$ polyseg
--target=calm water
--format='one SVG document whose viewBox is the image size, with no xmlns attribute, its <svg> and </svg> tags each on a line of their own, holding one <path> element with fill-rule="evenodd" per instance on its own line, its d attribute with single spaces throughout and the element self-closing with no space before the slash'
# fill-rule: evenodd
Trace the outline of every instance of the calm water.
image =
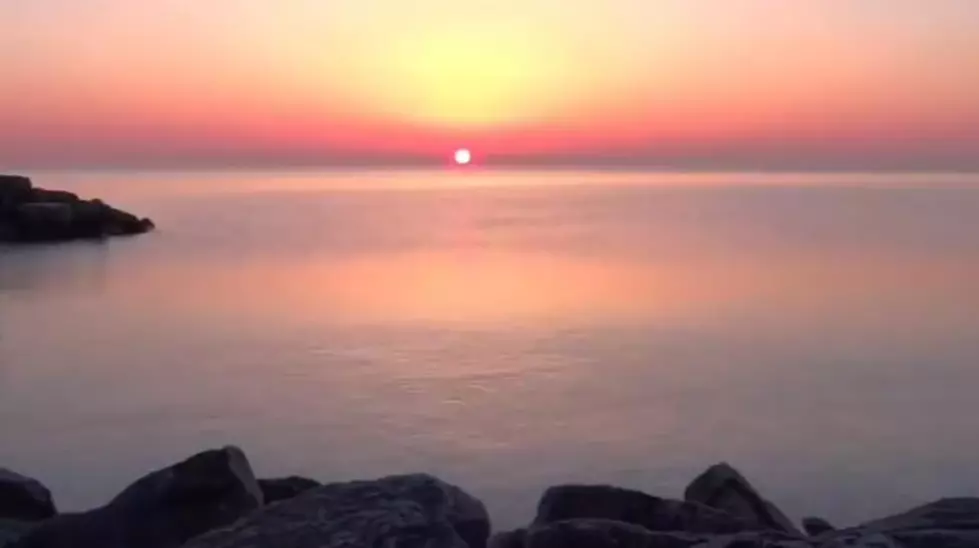
<svg viewBox="0 0 979 548">
<path fill-rule="evenodd" d="M 260 475 L 300 473 L 328 481 L 423 469 L 460 483 L 485 499 L 500 526 L 527 520 L 543 487 L 563 481 L 612 482 L 675 496 L 698 470 L 720 459 L 734 463 L 792 515 L 819 514 L 846 524 L 947 494 L 979 495 L 979 446 L 976 389 L 979 384 L 979 178 L 609 174 L 349 173 L 326 174 L 36 174 L 39 184 L 96 195 L 155 218 L 161 230 L 132 240 L 0 251 L 0 463 L 43 478 L 66 510 L 99 504 L 144 472 L 209 446 L 243 445 Z"/>
</svg>

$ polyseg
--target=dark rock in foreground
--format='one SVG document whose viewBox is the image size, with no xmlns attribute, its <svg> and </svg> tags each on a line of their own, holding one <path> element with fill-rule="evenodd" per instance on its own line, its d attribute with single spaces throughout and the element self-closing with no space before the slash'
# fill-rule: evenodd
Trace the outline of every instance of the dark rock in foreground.
<svg viewBox="0 0 979 548">
<path fill-rule="evenodd" d="M 73 193 L 65 191 L 49 190 L 33 187 L 30 179 L 20 176 L 0 175 L 0 242 L 49 242 L 82 239 L 98 239 L 113 236 L 141 234 L 153 229 L 155 225 L 151 221 L 112 207 L 97 199 L 83 200 Z"/>
<path fill-rule="evenodd" d="M 695 479 L 686 489 L 684 495 L 685 500 L 704 504 L 730 513 L 750 521 L 759 529 L 769 529 L 801 536 L 799 529 L 774 505 L 761 497 L 750 483 L 736 470 L 725 462 L 711 467 Z"/>
<path fill-rule="evenodd" d="M 482 502 L 458 488 L 426 474 L 385 477 L 377 480 L 330 484 L 307 491 L 296 498 L 266 507 L 229 527 L 211 532 L 188 543 L 185 548 L 319 548 L 344 547 L 427 548 L 484 548 L 490 529 L 489 518 Z"/>
<path fill-rule="evenodd" d="M 24 521 L 33 521 L 42 520 L 54 516 L 57 512 L 50 491 L 42 484 L 36 480 L 6 469 L 0 468 L 0 519 Z"/>
<path fill-rule="evenodd" d="M 837 529 L 824 519 L 816 517 L 807 517 L 802 520 L 803 528 L 808 535 L 813 536 L 817 536 L 837 530 Z"/>
<path fill-rule="evenodd" d="M 458 487 L 424 474 L 391 476 L 375 480 L 320 485 L 311 479 L 296 477 L 256 481 L 242 451 L 231 447 L 205 452 L 141 478 L 106 505 L 89 512 L 55 515 L 49 492 L 37 481 L 6 471 L 0 474 L 0 548 L 463 548 L 486 548 L 491 524 L 483 503 Z M 608 486 L 564 485 L 546 490 L 539 503 L 536 519 L 526 527 L 493 535 L 488 548 L 979 548 L 979 498 L 946 498 L 897 515 L 838 530 L 816 517 L 803 520 L 809 537 L 790 530 L 788 518 L 758 494 L 738 472 L 728 465 L 717 465 L 698 477 L 687 490 L 687 501 L 658 498 L 638 491 Z"/>
<path fill-rule="evenodd" d="M 320 483 L 314 480 L 297 476 L 291 476 L 286 478 L 266 479 L 259 479 L 258 483 L 264 497 L 265 504 L 271 504 L 277 502 L 294 498 L 300 494 L 311 489 L 321 486 Z"/>
<path fill-rule="evenodd" d="M 631 523 L 602 519 L 576 519 L 554 522 L 533 528 L 527 532 L 524 547 L 529 548 L 689 548 L 710 540 L 705 536 L 680 532 L 655 532 Z"/>
<path fill-rule="evenodd" d="M 44 522 L 21 539 L 15 546 L 21 548 L 177 548 L 190 539 L 207 531 L 227 525 L 261 506 L 263 502 L 261 492 L 247 460 L 239 448 L 229 447 L 198 454 L 182 462 L 149 474 L 130 486 L 103 507 L 86 512 L 60 515 Z"/>
<path fill-rule="evenodd" d="M 650 531 L 677 531 L 720 534 L 740 532 L 752 529 L 752 524 L 726 512 L 693 502 L 664 499 L 637 491 L 608 486 L 580 486 L 568 485 L 549 488 L 544 494 L 538 506 L 538 512 L 533 524 L 538 525 L 573 519 L 603 519 L 638 525 Z"/>
</svg>

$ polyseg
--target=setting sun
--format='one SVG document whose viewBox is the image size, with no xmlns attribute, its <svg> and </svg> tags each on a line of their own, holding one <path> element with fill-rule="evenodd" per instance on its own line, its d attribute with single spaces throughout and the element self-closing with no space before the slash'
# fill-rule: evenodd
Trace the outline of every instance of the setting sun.
<svg viewBox="0 0 979 548">
<path fill-rule="evenodd" d="M 468 165 L 472 160 L 472 155 L 470 150 L 462 148 L 455 151 L 454 156 L 454 160 L 456 164 L 461 165 Z"/>
</svg>

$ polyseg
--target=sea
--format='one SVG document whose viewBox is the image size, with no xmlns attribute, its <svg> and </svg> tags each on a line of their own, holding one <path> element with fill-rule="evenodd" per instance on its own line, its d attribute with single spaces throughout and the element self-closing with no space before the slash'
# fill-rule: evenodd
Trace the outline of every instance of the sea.
<svg viewBox="0 0 979 548">
<path fill-rule="evenodd" d="M 530 520 L 542 490 L 558 483 L 607 483 L 674 498 L 705 467 L 724 460 L 739 469 L 762 493 L 795 519 L 814 514 L 846 526 L 945 496 L 979 494 L 979 174 L 662 173 L 658 172 L 450 169 L 403 171 L 28 172 L 39 186 L 71 190 L 153 218 L 159 229 L 139 237 L 30 247 L 0 247 L 0 465 L 37 477 L 50 486 L 62 511 L 99 506 L 141 475 L 210 447 L 242 446 L 260 478 L 299 474 L 327 482 L 426 471 L 460 485 L 486 502 L 497 528 L 518 526 Z"/>
</svg>

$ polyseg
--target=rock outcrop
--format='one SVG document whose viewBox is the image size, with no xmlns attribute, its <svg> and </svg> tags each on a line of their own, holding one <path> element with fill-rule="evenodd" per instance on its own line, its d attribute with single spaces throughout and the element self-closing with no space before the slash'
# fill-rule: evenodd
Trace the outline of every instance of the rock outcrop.
<svg viewBox="0 0 979 548">
<path fill-rule="evenodd" d="M 736 470 L 725 462 L 711 467 L 695 479 L 686 489 L 684 495 L 685 500 L 699 503 L 728 512 L 751 522 L 755 528 L 773 530 L 801 536 L 799 529 L 774 505 L 761 497 L 751 484 Z"/>
<path fill-rule="evenodd" d="M 0 519 L 23 521 L 34 521 L 43 520 L 54 516 L 57 512 L 50 492 L 43 484 L 36 480 L 0 467 Z"/>
<path fill-rule="evenodd" d="M 817 536 L 834 531 L 837 529 L 824 519 L 816 517 L 807 517 L 802 520 L 803 529 L 810 536 Z"/>
<path fill-rule="evenodd" d="M 140 234 L 151 230 L 155 227 L 152 221 L 112 207 L 97 199 L 85 200 L 70 192 L 36 188 L 27 177 L 0 174 L 0 242 L 47 242 L 83 239 L 98 239 L 113 236 Z"/>
<path fill-rule="evenodd" d="M 752 529 L 752 524 L 734 515 L 698 503 L 665 499 L 637 491 L 608 486 L 565 485 L 549 488 L 541 498 L 534 524 L 539 525 L 575 519 L 605 519 L 638 525 L 650 531 L 677 531 L 718 534 L 734 533 Z"/>
<path fill-rule="evenodd" d="M 330 484 L 309 490 L 295 498 L 269 506 L 228 527 L 201 536 L 187 544 L 185 548 L 312 548 L 384 546 L 390 548 L 484 548 L 490 531 L 489 518 L 482 503 L 460 489 L 431 476 L 420 474 L 387 477 L 375 480 Z"/>
<path fill-rule="evenodd" d="M 687 500 L 668 499 L 614 486 L 564 485 L 547 489 L 539 501 L 536 517 L 525 527 L 491 535 L 490 519 L 482 502 L 458 487 L 426 474 L 388 476 L 381 479 L 325 484 L 297 476 L 257 481 L 241 449 L 231 447 L 208 451 L 143 477 L 102 507 L 86 512 L 57 515 L 49 492 L 38 481 L 4 470 L 0 474 L 0 548 L 372 548 L 693 548 L 979 548 L 979 498 L 946 498 L 896 515 L 838 530 L 817 517 L 803 520 L 807 535 L 800 534 L 780 510 L 761 496 L 734 468 L 724 464 L 711 467 L 686 489 Z"/>
<path fill-rule="evenodd" d="M 245 455 L 237 447 L 227 447 L 222 449 L 203 452 L 177 464 L 149 474 L 127 488 L 104 506 L 87 512 L 62 514 L 44 522 L 32 530 L 14 545 L 19 548 L 176 548 L 197 535 L 229 524 L 260 507 L 263 502 L 262 494 Z"/>
<path fill-rule="evenodd" d="M 306 491 L 320 486 L 321 484 L 314 480 L 297 476 L 291 476 L 286 478 L 264 479 L 259 479 L 258 483 L 263 494 L 264 498 L 265 504 L 270 504 L 284 500 L 291 499 Z"/>
</svg>

